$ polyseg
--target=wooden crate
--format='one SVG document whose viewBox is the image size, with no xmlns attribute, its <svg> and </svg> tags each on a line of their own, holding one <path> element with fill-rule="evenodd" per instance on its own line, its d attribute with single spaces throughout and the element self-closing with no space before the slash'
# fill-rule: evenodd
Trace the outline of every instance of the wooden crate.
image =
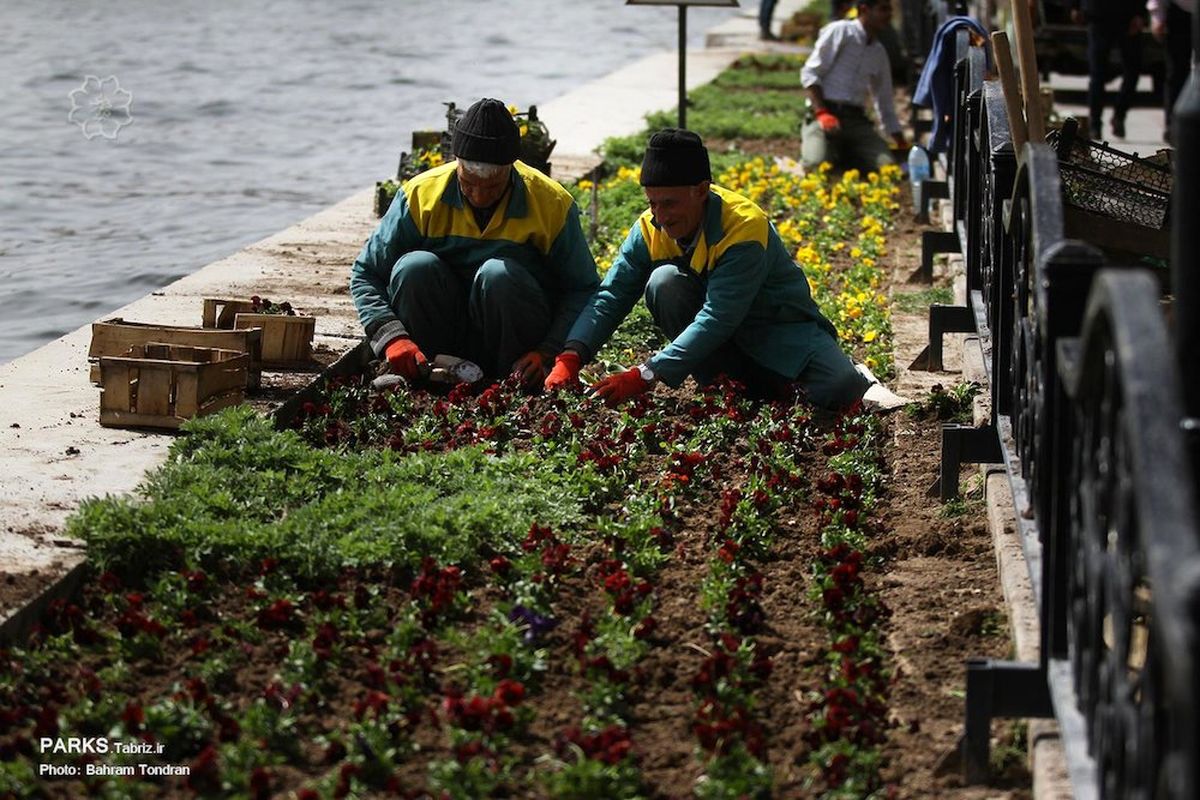
<svg viewBox="0 0 1200 800">
<path fill-rule="evenodd" d="M 260 385 L 262 362 L 262 330 L 221 330 L 182 326 L 173 326 L 131 322 L 118 317 L 93 323 L 89 359 L 92 363 L 90 378 L 93 383 L 100 383 L 101 377 L 98 359 L 105 356 L 124 356 L 132 347 L 153 343 L 232 350 L 248 354 L 247 387 L 253 389 Z"/>
<path fill-rule="evenodd" d="M 240 330 L 258 328 L 262 329 L 262 342 L 261 355 L 263 363 L 268 366 L 289 366 L 310 365 L 312 361 L 312 344 L 315 331 L 315 317 L 302 315 L 295 316 L 257 313 L 252 312 L 252 303 L 247 300 L 220 298 L 205 298 L 201 323 L 205 328 L 228 329 Z"/>
<path fill-rule="evenodd" d="M 177 429 L 184 421 L 242 402 L 250 356 L 243 352 L 213 348 L 203 348 L 161 343 L 148 343 L 134 346 L 123 356 L 101 356 L 99 360 L 101 378 L 100 425 L 112 427 L 147 427 Z"/>
</svg>

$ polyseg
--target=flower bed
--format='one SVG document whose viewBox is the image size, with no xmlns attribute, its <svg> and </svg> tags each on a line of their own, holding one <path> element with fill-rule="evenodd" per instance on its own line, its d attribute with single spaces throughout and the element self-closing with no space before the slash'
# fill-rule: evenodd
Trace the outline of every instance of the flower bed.
<svg viewBox="0 0 1200 800">
<path fill-rule="evenodd" d="M 76 601 L 57 603 L 27 648 L 0 653 L 0 795 L 73 797 L 83 794 L 339 797 L 384 794 L 413 797 L 862 796 L 886 793 L 882 747 L 888 732 L 891 668 L 882 641 L 888 612 L 870 582 L 876 503 L 883 494 L 881 421 L 866 413 L 818 424 L 803 403 L 752 405 L 734 385 L 654 393 L 614 412 L 580 395 L 527 396 L 511 383 L 445 395 L 373 390 L 351 378 L 304 407 L 292 431 L 279 431 L 244 410 L 193 423 L 137 499 L 91 500 L 73 520 L 71 530 L 87 540 L 96 575 Z M 889 318 L 877 275 L 885 227 L 895 207 L 896 174 L 798 177 L 751 159 L 717 178 L 768 207 L 847 346 L 884 376 L 891 370 Z M 596 368 L 629 361 L 657 345 L 641 308 L 606 349 Z M 112 745 L 106 753 L 46 752 L 44 739 L 99 737 Z M 637 200 L 636 172 L 625 171 L 602 186 L 601 199 Z M 600 262 L 625 232 L 615 221 L 595 247 Z M 117 745 L 148 744 L 148 753 L 113 753 Z M 42 764 L 64 771 L 52 781 L 36 774 Z"/>
</svg>

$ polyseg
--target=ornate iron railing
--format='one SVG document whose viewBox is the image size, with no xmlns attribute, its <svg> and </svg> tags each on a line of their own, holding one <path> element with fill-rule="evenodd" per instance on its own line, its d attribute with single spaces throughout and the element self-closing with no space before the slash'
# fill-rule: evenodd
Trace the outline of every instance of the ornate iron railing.
<svg viewBox="0 0 1200 800">
<path fill-rule="evenodd" d="M 1196 698 L 1197 602 L 1200 598 L 1200 550 L 1196 536 L 1196 504 L 1190 485 L 1182 485 L 1192 471 L 1178 422 L 1183 418 L 1181 387 L 1160 305 L 1160 285 L 1146 272 L 1104 270 L 1091 291 L 1080 338 L 1060 341 L 1060 376 L 1071 409 L 1061 420 L 1069 430 L 1057 483 L 1061 511 L 1053 528 L 1053 559 L 1065 563 L 1065 653 L 1104 797 L 1196 797 Z"/>
<path fill-rule="evenodd" d="M 1200 734 L 1195 712 L 1200 683 L 1195 654 L 1200 636 L 1200 559 L 1193 441 L 1183 431 L 1200 429 L 1185 408 L 1182 385 L 1197 385 L 1197 375 L 1182 376 L 1161 307 L 1161 283 L 1140 269 L 1106 266 L 1103 253 L 1085 242 L 1065 238 L 1058 155 L 1044 143 L 1028 143 L 1020 154 L 1013 153 L 1002 94 L 997 84 L 983 81 L 982 53 L 958 44 L 954 146 L 946 165 L 954 232 L 925 238 L 926 247 L 959 249 L 967 265 L 968 303 L 963 307 L 930 307 L 931 352 L 940 368 L 940 335 L 953 329 L 977 332 L 991 390 L 991 419 L 983 427 L 945 426 L 940 486 L 943 499 L 955 495 L 960 463 L 993 462 L 1005 464 L 1040 621 L 1039 656 L 1035 662 L 969 660 L 963 766 L 970 781 L 987 777 L 989 722 L 995 717 L 1057 717 L 1076 797 L 1192 798 L 1200 795 Z M 1174 182 L 1195 188 L 1198 176 Z M 1179 316 L 1200 320 L 1188 305 Z"/>
</svg>

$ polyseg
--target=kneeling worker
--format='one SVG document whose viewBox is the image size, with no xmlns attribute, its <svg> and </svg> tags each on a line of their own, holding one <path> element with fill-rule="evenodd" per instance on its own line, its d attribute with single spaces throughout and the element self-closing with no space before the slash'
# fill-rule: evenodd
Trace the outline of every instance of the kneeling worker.
<svg viewBox="0 0 1200 800">
<path fill-rule="evenodd" d="M 873 121 L 866 115 L 863 102 L 869 92 L 873 96 L 880 120 L 898 149 L 905 150 L 907 146 L 894 105 L 890 62 L 879 37 L 890 24 L 892 12 L 891 0 L 857 0 L 857 18 L 836 20 L 821 29 L 813 50 L 801 71 L 801 81 L 809 97 L 809 115 L 802 131 L 801 157 L 803 165 L 811 171 L 824 161 L 841 168 L 858 167 L 866 171 L 875 170 L 894 161 L 887 144 L 876 131 Z"/>
<path fill-rule="evenodd" d="M 411 380 L 420 376 L 430 358 L 442 354 L 473 360 L 491 379 L 517 372 L 527 384 L 541 384 L 568 330 L 599 284 L 596 268 L 583 235 L 578 210 L 570 194 L 557 183 L 518 160 L 521 132 L 502 102 L 486 98 L 472 105 L 454 127 L 451 146 L 457 160 L 421 173 L 407 182 L 355 261 L 350 278 L 351 296 L 375 354 L 389 361 L 393 371 Z"/>
<path fill-rule="evenodd" d="M 572 328 L 545 386 L 550 390 L 577 381 L 581 365 L 592 358 L 643 294 L 657 325 L 672 342 L 640 366 L 604 379 L 593 388 L 612 405 L 651 389 L 658 380 L 677 387 L 690 373 L 702 384 L 723 373 L 746 384 L 753 395 L 780 396 L 788 385 L 797 381 L 815 405 L 839 410 L 861 399 L 869 384 L 838 345 L 835 328 L 822 316 L 810 294 L 806 275 L 790 256 L 765 212 L 746 197 L 712 184 L 708 153 L 698 135 L 688 130 L 666 129 L 651 136 L 642 165 L 641 182 L 650 206 L 634 224 L 599 289 Z"/>
</svg>

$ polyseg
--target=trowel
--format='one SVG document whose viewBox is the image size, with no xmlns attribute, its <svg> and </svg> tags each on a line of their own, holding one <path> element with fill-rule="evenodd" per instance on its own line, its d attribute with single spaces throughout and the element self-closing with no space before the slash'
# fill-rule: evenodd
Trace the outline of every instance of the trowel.
<svg viewBox="0 0 1200 800">
<path fill-rule="evenodd" d="M 483 370 L 472 361 L 451 355 L 439 354 L 429 362 L 420 365 L 418 381 L 451 386 L 461 383 L 475 383 L 483 378 Z M 372 381 L 372 387 L 377 390 L 388 388 L 407 382 L 403 376 L 391 372 L 387 361 L 383 361 L 384 372 Z"/>
</svg>

